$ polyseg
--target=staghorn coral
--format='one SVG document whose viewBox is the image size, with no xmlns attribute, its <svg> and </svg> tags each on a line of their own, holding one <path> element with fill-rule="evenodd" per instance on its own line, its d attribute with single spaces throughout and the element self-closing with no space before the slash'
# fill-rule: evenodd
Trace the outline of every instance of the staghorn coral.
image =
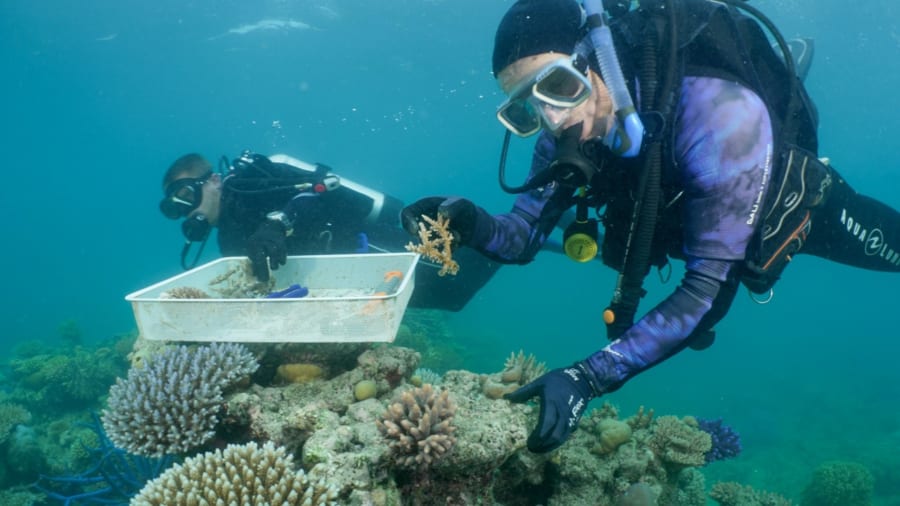
<svg viewBox="0 0 900 506">
<path fill-rule="evenodd" d="M 116 445 L 134 454 L 154 457 L 184 453 L 208 441 L 213 435 L 223 401 L 222 392 L 239 379 L 254 372 L 257 367 L 254 357 L 239 344 L 213 344 L 192 349 L 183 345 L 168 349 L 146 361 L 144 367 L 130 369 L 126 380 L 119 378 L 110 389 L 107 409 L 103 411 L 102 422 L 108 436 Z"/>
<path fill-rule="evenodd" d="M 497 399 L 538 378 L 546 371 L 545 363 L 539 363 L 533 354 L 525 355 L 524 350 L 520 350 L 518 354 L 513 352 L 505 362 L 504 370 L 499 373 L 488 375 L 483 378 L 482 392 L 489 398 Z"/>
<path fill-rule="evenodd" d="M 267 282 L 260 282 L 253 273 L 252 266 L 248 258 L 236 262 L 224 272 L 208 282 L 208 289 L 219 298 L 231 299 L 236 298 L 255 298 L 267 296 L 275 288 L 276 276 L 271 276 Z"/>
<path fill-rule="evenodd" d="M 705 456 L 711 447 L 711 436 L 699 428 L 695 420 L 690 417 L 680 418 L 673 416 L 661 416 L 656 419 L 652 426 L 652 434 L 647 442 L 648 446 L 663 462 L 668 467 L 675 469 L 692 466 L 701 466 L 706 463 Z"/>
<path fill-rule="evenodd" d="M 644 406 L 640 406 L 636 414 L 626 420 L 633 430 L 644 429 L 650 427 L 654 414 L 654 410 L 651 408 L 645 411 Z"/>
<path fill-rule="evenodd" d="M 456 409 L 455 403 L 450 399 L 448 389 L 437 393 L 429 383 L 420 387 L 403 393 L 399 401 L 392 404 L 382 416 L 383 420 L 376 420 L 377 427 L 386 438 L 390 440 L 389 445 L 393 453 L 394 459 L 399 467 L 410 468 L 426 468 L 452 448 L 457 441 L 453 434 L 457 428 L 452 424 Z"/>
<path fill-rule="evenodd" d="M 712 499 L 722 506 L 790 506 L 792 502 L 777 494 L 766 492 L 762 492 L 755 490 L 751 487 L 734 482 L 720 482 L 713 485 L 709 494 Z"/>
<path fill-rule="evenodd" d="M 433 219 L 426 215 L 422 215 L 422 219 L 427 223 L 419 223 L 419 229 L 418 233 L 420 244 L 416 245 L 411 242 L 406 246 L 406 250 L 416 252 L 442 265 L 438 275 L 443 276 L 447 274 L 456 275 L 459 270 L 459 265 L 452 257 L 452 251 L 453 235 L 449 228 L 449 219 L 440 215 Z"/>
<path fill-rule="evenodd" d="M 182 286 L 184 287 L 175 287 L 161 293 L 159 298 L 164 299 L 207 299 L 211 296 L 204 291 L 194 287 Z"/>
<path fill-rule="evenodd" d="M 543 362 L 538 363 L 536 357 L 532 354 L 525 355 L 524 350 L 520 350 L 518 354 L 512 353 L 506 361 L 504 370 L 501 374 L 501 378 L 505 383 L 514 382 L 523 385 L 529 383 L 544 374 L 546 367 Z"/>
<path fill-rule="evenodd" d="M 321 479 L 312 480 L 302 469 L 294 471 L 293 457 L 286 453 L 285 449 L 268 442 L 261 446 L 252 442 L 244 445 L 229 445 L 223 450 L 217 450 L 186 459 L 183 464 L 177 464 L 147 484 L 131 502 L 131 506 L 174 506 L 202 504 L 278 505 L 336 505 L 337 493 Z"/>
</svg>

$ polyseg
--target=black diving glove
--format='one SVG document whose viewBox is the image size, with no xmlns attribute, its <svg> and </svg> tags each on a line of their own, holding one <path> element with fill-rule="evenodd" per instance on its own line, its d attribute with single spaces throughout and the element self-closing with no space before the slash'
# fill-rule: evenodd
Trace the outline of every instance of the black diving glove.
<svg viewBox="0 0 900 506">
<path fill-rule="evenodd" d="M 286 231 L 284 225 L 276 221 L 268 220 L 260 225 L 254 233 L 247 240 L 247 254 L 251 262 L 254 276 L 261 282 L 267 282 L 269 278 L 269 268 L 275 270 L 286 263 L 287 258 L 286 239 Z"/>
<path fill-rule="evenodd" d="M 479 213 L 486 213 L 469 200 L 461 197 L 425 197 L 406 207 L 401 211 L 401 222 L 405 230 L 410 234 L 416 236 L 419 229 L 418 225 L 423 215 L 435 220 L 439 215 L 449 220 L 450 224 L 450 231 L 454 234 L 456 243 L 460 245 L 469 245 L 474 237 Z"/>
<path fill-rule="evenodd" d="M 527 446 L 530 451 L 537 453 L 550 452 L 563 444 L 577 427 L 578 423 L 588 404 L 597 395 L 586 374 L 586 365 L 579 362 L 569 367 L 552 370 L 534 381 L 504 396 L 507 400 L 517 403 L 523 403 L 534 397 L 539 397 L 540 409 L 537 425 L 528 437 Z"/>
</svg>

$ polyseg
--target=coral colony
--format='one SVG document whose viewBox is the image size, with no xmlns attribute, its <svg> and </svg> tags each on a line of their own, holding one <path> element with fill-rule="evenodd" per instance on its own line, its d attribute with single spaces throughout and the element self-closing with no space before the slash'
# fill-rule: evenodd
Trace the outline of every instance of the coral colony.
<svg viewBox="0 0 900 506">
<path fill-rule="evenodd" d="M 416 245 L 411 242 L 406 246 L 407 251 L 416 252 L 443 266 L 437 275 L 442 276 L 447 274 L 456 275 L 459 270 L 459 265 L 452 257 L 452 251 L 453 235 L 449 228 L 449 219 L 439 215 L 436 220 L 425 215 L 421 217 L 426 223 L 419 223 L 418 233 L 420 244 Z"/>
<path fill-rule="evenodd" d="M 131 368 L 126 380 L 118 379 L 110 390 L 107 409 L 103 412 L 102 421 L 109 438 L 118 446 L 134 454 L 156 457 L 168 454 L 183 454 L 203 444 L 213 437 L 219 411 L 223 401 L 222 392 L 236 381 L 254 372 L 258 366 L 254 357 L 239 344 L 213 344 L 193 349 L 181 346 L 167 349 L 149 360 L 140 368 Z"/>
<path fill-rule="evenodd" d="M 710 435 L 712 444 L 711 449 L 707 452 L 705 460 L 708 463 L 738 456 L 742 450 L 739 434 L 734 431 L 731 427 L 724 425 L 722 419 L 710 420 L 697 418 L 699 428 Z"/>
<path fill-rule="evenodd" d="M 101 420 L 93 430 L 100 445 L 85 443 L 83 456 L 60 469 L 87 468 L 83 472 L 52 478 L 43 476 L 13 483 L 13 451 L 39 453 L 44 464 L 51 461 L 34 442 L 36 417 L 28 415 L 36 404 L 0 402 L 0 436 L 4 485 L 36 483 L 24 493 L 35 497 L 31 502 L 0 489 L 1 504 L 36 504 L 40 503 L 164 505 L 213 504 L 345 505 L 386 504 L 397 505 L 432 504 L 437 497 L 442 504 L 653 505 L 704 506 L 710 496 L 722 506 L 788 505 L 787 499 L 730 481 L 708 487 L 699 469 L 713 461 L 738 455 L 740 438 L 720 421 L 661 415 L 642 407 L 630 416 L 621 416 L 614 406 L 605 402 L 586 415 L 565 445 L 547 454 L 529 454 L 525 445 L 538 413 L 534 406 L 506 402 L 501 395 L 541 376 L 546 366 L 524 350 L 512 354 L 491 373 L 481 374 L 455 368 L 440 375 L 421 368 L 422 356 L 417 350 L 396 345 L 305 345 L 232 344 L 172 345 L 151 351 L 110 388 Z M 847 466 L 832 466 L 816 475 L 829 483 L 858 482 L 849 505 L 871 497 L 871 479 Z"/>
</svg>

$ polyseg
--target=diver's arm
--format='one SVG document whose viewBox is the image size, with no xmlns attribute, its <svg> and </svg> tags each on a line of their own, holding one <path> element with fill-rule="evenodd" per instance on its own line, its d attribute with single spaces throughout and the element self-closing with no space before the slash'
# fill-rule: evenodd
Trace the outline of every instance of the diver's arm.
<svg viewBox="0 0 900 506">
<path fill-rule="evenodd" d="M 668 297 L 649 312 L 619 338 L 586 359 L 596 387 L 601 392 L 610 392 L 616 390 L 630 378 L 682 350 L 688 343 L 688 339 L 699 326 L 702 320 L 706 329 L 710 328 L 715 321 L 703 320 L 715 306 L 719 317 L 724 315 L 733 300 L 733 294 L 722 288 L 727 279 L 733 278 L 741 262 L 703 259 L 690 259 L 680 286 Z"/>
<path fill-rule="evenodd" d="M 683 84 L 680 107 L 676 120 L 677 131 L 675 148 L 684 187 L 683 217 L 686 272 L 679 287 L 616 340 L 593 355 L 586 361 L 600 392 L 607 392 L 616 389 L 633 376 L 683 349 L 695 331 L 708 329 L 727 312 L 733 298 L 740 267 L 759 222 L 772 162 L 772 131 L 766 106 L 756 94 L 734 83 L 712 78 L 687 78 Z"/>
<path fill-rule="evenodd" d="M 545 186 L 519 194 L 510 212 L 491 216 L 486 212 L 480 210 L 475 227 L 475 231 L 469 245 L 490 258 L 502 263 L 511 263 L 524 264 L 530 262 L 540 249 L 565 211 L 571 206 L 570 196 L 554 182 Z M 529 179 L 549 165 L 555 150 L 555 143 L 551 135 L 543 134 L 538 140 L 535 147 Z"/>
</svg>

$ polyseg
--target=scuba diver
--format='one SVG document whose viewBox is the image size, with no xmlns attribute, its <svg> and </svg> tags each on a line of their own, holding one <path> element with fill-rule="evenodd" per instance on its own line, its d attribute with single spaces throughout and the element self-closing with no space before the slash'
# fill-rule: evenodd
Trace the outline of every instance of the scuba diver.
<svg viewBox="0 0 900 506">
<path fill-rule="evenodd" d="M 788 44 L 764 15 L 741 0 L 642 0 L 637 7 L 624 0 L 544 0 L 517 0 L 503 17 L 495 34 L 492 71 L 506 97 L 496 115 L 506 130 L 500 164 L 501 188 L 518 195 L 510 212 L 493 216 L 466 198 L 424 197 L 401 212 L 403 227 L 412 232 L 421 216 L 444 216 L 465 245 L 498 262 L 524 264 L 532 260 L 564 212 L 574 207 L 576 216 L 563 235 L 566 254 L 583 263 L 597 256 L 619 273 L 609 306 L 602 312 L 610 343 L 585 359 L 552 371 L 506 396 L 512 402 L 540 401 L 539 421 L 526 442 L 532 452 L 548 452 L 564 444 L 592 399 L 617 390 L 633 377 L 687 348 L 702 349 L 714 342 L 713 326 L 725 316 L 741 283 L 763 303 L 790 260 L 799 252 L 862 268 L 900 272 L 900 212 L 854 191 L 827 160 L 818 158 L 817 113 L 800 80 L 812 52 L 795 63 Z M 685 274 L 674 292 L 639 318 L 635 318 L 644 278 L 653 266 L 663 270 L 671 258 L 685 261 Z M 518 187 L 505 182 L 504 167 L 510 133 L 523 137 L 538 134 L 528 179 Z M 766 30 L 776 39 L 778 50 L 772 49 Z M 597 229 L 603 223 L 602 245 Z"/>
<path fill-rule="evenodd" d="M 169 168 L 163 178 L 163 197 L 159 207 L 164 216 L 173 220 L 182 219 L 182 231 L 186 240 L 181 255 L 182 266 L 188 270 L 196 265 L 213 228 L 218 229 L 217 238 L 221 253 L 226 256 L 248 256 L 255 276 L 261 281 L 268 281 L 271 271 L 286 263 L 287 255 L 333 254 L 380 252 L 403 252 L 410 238 L 399 225 L 398 217 L 403 204 L 397 199 L 338 176 L 325 164 L 310 164 L 283 154 L 268 157 L 246 151 L 231 163 L 223 156 L 217 172 L 201 154 L 187 154 L 177 159 Z M 440 266 L 423 259 L 416 265 L 416 286 L 409 303 L 413 307 L 460 311 L 501 265 L 473 251 L 465 252 L 464 269 L 456 276 L 438 277 Z M 193 260 L 187 260 L 194 244 L 199 246 Z"/>
</svg>

